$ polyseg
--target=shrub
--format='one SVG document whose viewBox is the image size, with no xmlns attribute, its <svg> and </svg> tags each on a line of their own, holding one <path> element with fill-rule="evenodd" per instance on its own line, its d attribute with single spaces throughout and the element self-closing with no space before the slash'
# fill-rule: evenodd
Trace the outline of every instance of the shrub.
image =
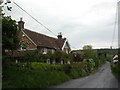
<svg viewBox="0 0 120 90">
<path fill-rule="evenodd" d="M 61 71 L 61 65 L 59 64 L 49 64 L 37 62 L 32 62 L 32 68 L 34 69 L 38 69 L 42 71 Z"/>
<path fill-rule="evenodd" d="M 71 71 L 69 75 L 70 77 L 74 79 L 80 77 L 79 72 L 77 70 L 73 69 L 71 69 Z"/>
<path fill-rule="evenodd" d="M 116 64 L 112 64 L 111 67 L 112 72 L 120 81 L 120 71 L 119 66 L 120 68 L 119 63 L 114 63 Z"/>
<path fill-rule="evenodd" d="M 67 80 L 69 80 L 69 76 L 65 74 L 66 73 L 60 71 L 61 67 L 58 65 L 54 65 L 50 66 L 49 64 L 37 63 L 38 62 L 32 63 L 31 62 L 32 66 L 29 66 L 33 68 L 27 68 L 26 69 L 27 65 L 26 63 L 21 63 L 15 64 L 15 63 L 9 66 L 9 68 L 6 68 L 3 72 L 3 88 L 39 88 L 50 87 L 48 86 L 59 84 Z M 22 66 L 25 65 L 24 67 Z"/>
<path fill-rule="evenodd" d="M 67 74 L 69 74 L 71 71 L 71 65 L 69 64 L 63 64 L 62 67 L 62 71 L 66 73 Z"/>
<path fill-rule="evenodd" d="M 96 58 L 94 59 L 95 65 L 95 69 L 97 69 L 100 65 L 100 59 Z"/>
<path fill-rule="evenodd" d="M 90 73 L 94 70 L 95 66 L 95 63 L 93 59 L 84 59 L 84 61 L 87 66 L 87 72 Z"/>
<path fill-rule="evenodd" d="M 76 62 L 78 63 L 73 63 L 71 66 L 71 73 L 69 74 L 71 78 L 76 78 L 81 76 L 85 76 L 88 75 L 87 69 L 88 71 L 87 65 L 83 62 L 78 62 L 80 63 Z"/>
</svg>

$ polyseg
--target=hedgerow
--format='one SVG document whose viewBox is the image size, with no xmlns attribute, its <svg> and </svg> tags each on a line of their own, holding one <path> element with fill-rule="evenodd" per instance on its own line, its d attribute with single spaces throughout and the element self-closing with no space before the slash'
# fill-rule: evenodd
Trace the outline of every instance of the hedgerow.
<svg viewBox="0 0 120 90">
<path fill-rule="evenodd" d="M 41 57 L 35 53 L 35 55 L 31 53 L 26 56 L 26 58 L 20 58 L 22 59 L 21 61 L 17 63 L 13 62 L 13 60 L 7 57 L 3 58 L 3 88 L 41 88 L 48 87 L 59 84 L 68 80 L 72 79 L 86 76 L 92 73 L 93 72 L 101 65 L 105 62 L 105 58 L 103 57 L 98 58 L 96 57 L 92 59 L 88 58 L 87 59 L 83 59 L 83 61 L 79 62 L 78 63 L 79 59 L 77 62 L 74 62 L 74 55 L 72 54 L 67 55 L 67 54 L 62 53 L 58 56 L 56 56 L 58 53 L 51 55 L 53 54 L 47 55 L 45 55 Z M 44 61 L 46 58 L 50 58 L 51 60 L 55 59 L 55 60 L 59 58 L 59 60 L 55 63 L 57 64 L 50 64 L 44 63 Z M 61 64 L 57 62 L 60 62 L 60 59 L 64 59 L 65 61 L 70 60 L 71 60 L 71 64 Z M 27 60 L 22 60 L 25 59 Z M 60 56 L 61 54 L 61 58 Z"/>
</svg>

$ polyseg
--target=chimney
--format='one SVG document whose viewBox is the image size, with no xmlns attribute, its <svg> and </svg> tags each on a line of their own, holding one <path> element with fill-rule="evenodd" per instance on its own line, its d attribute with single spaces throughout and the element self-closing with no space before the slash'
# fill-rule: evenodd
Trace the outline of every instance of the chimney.
<svg viewBox="0 0 120 90">
<path fill-rule="evenodd" d="M 22 17 L 21 17 L 19 22 L 18 23 L 19 30 L 24 29 L 24 21 L 22 21 Z"/>
<path fill-rule="evenodd" d="M 60 33 L 62 32 L 58 33 L 58 37 L 57 35 L 58 39 L 62 39 L 62 33 Z"/>
</svg>

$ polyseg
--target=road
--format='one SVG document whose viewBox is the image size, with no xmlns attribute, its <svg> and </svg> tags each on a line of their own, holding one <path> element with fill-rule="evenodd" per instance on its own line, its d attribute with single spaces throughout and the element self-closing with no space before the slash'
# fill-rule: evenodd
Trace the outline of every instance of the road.
<svg viewBox="0 0 120 90">
<path fill-rule="evenodd" d="M 99 70 L 95 73 L 83 78 L 75 79 L 71 80 L 60 85 L 53 87 L 56 88 L 118 88 L 118 82 L 116 78 L 112 75 L 110 67 L 110 63 L 108 62 L 106 62 L 103 66 L 99 68 Z"/>
</svg>

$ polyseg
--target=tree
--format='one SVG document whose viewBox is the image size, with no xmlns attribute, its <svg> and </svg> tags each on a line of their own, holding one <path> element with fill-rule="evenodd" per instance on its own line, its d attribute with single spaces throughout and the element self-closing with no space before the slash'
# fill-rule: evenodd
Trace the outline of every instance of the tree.
<svg viewBox="0 0 120 90">
<path fill-rule="evenodd" d="M 12 7 L 7 4 L 10 4 L 11 2 L 12 1 L 8 0 L 3 1 L 5 0 L 0 0 L 0 15 L 5 15 L 5 13 L 3 12 L 5 8 L 9 11 L 11 11 Z M 4 8 L 4 9 L 3 10 L 3 8 Z"/>
<path fill-rule="evenodd" d="M 95 52 L 93 50 L 91 45 L 85 45 L 83 48 L 84 58 L 89 59 L 90 58 L 94 58 L 95 56 Z"/>
<path fill-rule="evenodd" d="M 13 54 L 13 51 L 19 48 L 19 44 L 20 40 L 19 35 L 19 30 L 17 29 L 17 25 L 15 20 L 12 20 L 10 16 L 5 16 L 7 17 L 3 16 L 2 19 L 2 45 L 3 55 L 6 49 L 7 50 L 11 50 Z"/>
<path fill-rule="evenodd" d="M 90 45 L 85 45 L 84 47 L 83 45 L 83 50 L 92 50 L 92 46 Z"/>
</svg>

